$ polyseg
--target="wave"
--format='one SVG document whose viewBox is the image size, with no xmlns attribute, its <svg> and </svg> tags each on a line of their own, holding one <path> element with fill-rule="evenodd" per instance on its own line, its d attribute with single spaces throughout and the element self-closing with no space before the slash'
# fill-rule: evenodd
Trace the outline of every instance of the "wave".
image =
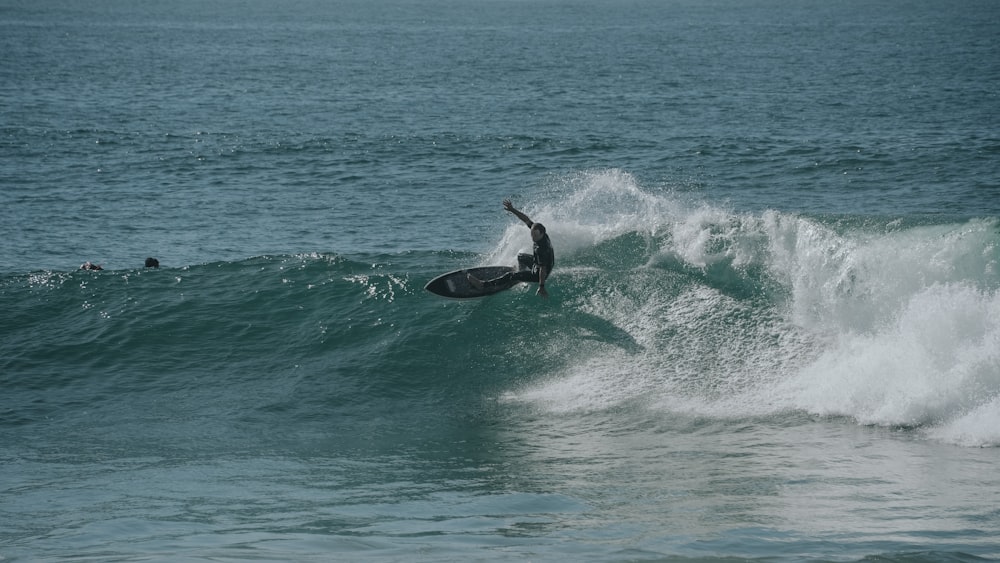
<svg viewBox="0 0 1000 563">
<path fill-rule="evenodd" d="M 8 275 L 0 280 L 0 303 L 8 320 L 0 330 L 5 353 L 0 362 L 0 382 L 11 395 L 6 423 L 29 424 L 82 401 L 95 407 L 118 405 L 126 394 L 137 408 L 167 399 L 191 413 L 204 412 L 228 397 L 235 411 L 280 412 L 284 416 L 314 418 L 332 411 L 370 417 L 372 408 L 431 413 L 478 406 L 486 396 L 556 415 L 639 408 L 642 412 L 724 419 L 795 414 L 853 419 L 859 424 L 909 428 L 938 441 L 971 446 L 1000 446 L 1000 223 L 995 217 L 959 221 L 865 217 L 814 217 L 771 211 L 741 214 L 667 188 L 642 188 L 632 176 L 612 169 L 554 179 L 541 203 L 527 202 L 530 216 L 547 224 L 558 252 L 551 299 L 543 302 L 525 286 L 473 303 L 442 300 L 421 290 L 439 272 L 471 265 L 511 263 L 528 242 L 524 227 L 511 224 L 487 253 L 477 254 L 449 250 L 357 255 L 319 254 L 280 255 L 156 270 L 42 272 Z"/>
</svg>

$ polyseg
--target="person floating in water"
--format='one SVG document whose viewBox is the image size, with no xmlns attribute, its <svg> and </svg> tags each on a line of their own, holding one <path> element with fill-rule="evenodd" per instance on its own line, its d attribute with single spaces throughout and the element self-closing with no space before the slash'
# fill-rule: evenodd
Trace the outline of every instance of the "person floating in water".
<svg viewBox="0 0 1000 563">
<path fill-rule="evenodd" d="M 83 264 L 80 267 L 81 270 L 103 270 L 102 266 L 98 264 L 94 264 L 88 261 Z"/>
<path fill-rule="evenodd" d="M 145 267 L 148 268 L 159 268 L 159 262 L 156 258 L 150 257 L 148 257 L 145 261 Z"/>
<path fill-rule="evenodd" d="M 490 287 L 515 281 L 532 283 L 537 281 L 538 287 L 536 294 L 544 298 L 549 297 L 545 285 L 554 265 L 554 251 L 545 227 L 540 223 L 534 222 L 526 215 L 513 207 L 512 202 L 507 198 L 503 202 L 504 208 L 515 215 L 530 228 L 531 235 L 533 242 L 533 255 L 522 254 L 518 256 L 519 265 L 524 269 L 513 271 L 491 280 L 480 280 L 471 274 L 467 275 L 469 283 L 480 290 L 486 287 Z"/>
</svg>

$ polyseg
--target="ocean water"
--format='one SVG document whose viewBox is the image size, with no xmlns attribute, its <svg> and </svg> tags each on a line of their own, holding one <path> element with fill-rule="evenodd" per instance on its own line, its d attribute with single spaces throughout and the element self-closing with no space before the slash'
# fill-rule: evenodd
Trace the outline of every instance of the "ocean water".
<svg viewBox="0 0 1000 563">
<path fill-rule="evenodd" d="M 0 0 L 0 481 L 0 561 L 976 561 L 1000 559 L 1000 7 L 996 1 L 632 0 L 322 0 L 265 1 Z M 531 244 L 527 229 L 500 207 L 506 197 L 548 228 L 558 256 L 546 301 L 526 285 L 486 299 L 458 303 L 428 294 L 422 286 L 438 273 L 469 266 L 510 263 Z M 104 265 L 104 271 L 78 270 L 85 260 Z M 146 256 L 158 257 L 162 268 L 143 269 Z"/>
</svg>

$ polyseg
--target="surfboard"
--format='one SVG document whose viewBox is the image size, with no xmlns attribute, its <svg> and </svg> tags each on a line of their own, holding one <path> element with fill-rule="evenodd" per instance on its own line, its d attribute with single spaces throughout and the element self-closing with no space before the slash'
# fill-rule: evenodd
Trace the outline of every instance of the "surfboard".
<svg viewBox="0 0 1000 563">
<path fill-rule="evenodd" d="M 466 276 L 471 274 L 480 280 L 488 280 L 495 279 L 515 269 L 508 266 L 485 266 L 458 270 L 440 275 L 427 283 L 424 288 L 430 292 L 443 297 L 458 299 L 478 298 L 497 293 L 509 289 L 519 282 L 513 281 L 507 284 L 500 284 L 494 287 L 486 287 L 481 290 L 471 285 Z"/>
</svg>

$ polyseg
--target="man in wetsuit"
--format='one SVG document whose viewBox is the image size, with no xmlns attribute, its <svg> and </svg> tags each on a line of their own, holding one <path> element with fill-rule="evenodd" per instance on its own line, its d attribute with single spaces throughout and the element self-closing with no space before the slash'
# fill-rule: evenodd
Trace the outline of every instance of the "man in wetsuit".
<svg viewBox="0 0 1000 563">
<path fill-rule="evenodd" d="M 471 285 L 480 289 L 514 280 L 521 282 L 538 282 L 538 288 L 536 294 L 544 298 L 548 298 L 548 293 L 545 287 L 546 281 L 554 266 L 554 251 L 544 225 L 534 222 L 522 212 L 514 208 L 510 200 L 506 198 L 503 202 L 504 208 L 515 215 L 530 228 L 533 242 L 533 253 L 531 257 L 530 269 L 521 269 L 513 271 L 493 280 L 482 281 L 469 274 L 468 279 Z M 518 255 L 519 263 L 522 263 L 522 255 Z"/>
</svg>

